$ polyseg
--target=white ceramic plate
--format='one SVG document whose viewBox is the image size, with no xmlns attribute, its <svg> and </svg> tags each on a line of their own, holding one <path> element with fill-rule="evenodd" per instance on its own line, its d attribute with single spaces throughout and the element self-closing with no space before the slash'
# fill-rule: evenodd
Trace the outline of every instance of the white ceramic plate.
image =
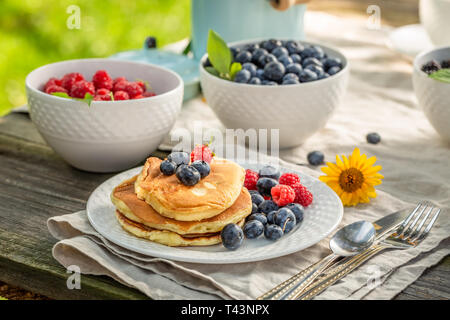
<svg viewBox="0 0 450 320">
<path fill-rule="evenodd" d="M 262 236 L 257 239 L 245 239 L 241 247 L 234 251 L 227 250 L 221 244 L 205 247 L 170 247 L 136 237 L 123 230 L 117 221 L 115 215 L 115 208 L 110 200 L 110 194 L 114 187 L 124 180 L 132 177 L 140 172 L 141 168 L 135 168 L 114 176 L 97 187 L 91 195 L 87 203 L 87 212 L 90 223 L 105 238 L 118 245 L 128 249 L 145 255 L 179 261 L 208 264 L 222 264 L 252 262 L 275 258 L 293 253 L 302 250 L 315 244 L 330 234 L 339 224 L 343 215 L 343 206 L 337 195 L 325 184 L 316 179 L 294 170 L 281 168 L 281 172 L 295 172 L 300 176 L 302 183 L 313 193 L 314 201 L 305 211 L 303 222 L 295 227 L 292 231 L 275 242 L 267 240 Z M 252 165 L 241 163 L 244 168 L 257 170 L 263 165 Z"/>
</svg>

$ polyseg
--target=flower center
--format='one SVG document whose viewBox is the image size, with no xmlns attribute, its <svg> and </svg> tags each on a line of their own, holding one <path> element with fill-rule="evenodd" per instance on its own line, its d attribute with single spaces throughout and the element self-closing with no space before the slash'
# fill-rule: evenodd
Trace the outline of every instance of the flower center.
<svg viewBox="0 0 450 320">
<path fill-rule="evenodd" d="M 362 173 L 358 169 L 354 168 L 352 168 L 342 171 L 339 177 L 339 183 L 342 189 L 347 192 L 350 193 L 355 191 L 361 187 L 364 181 L 364 177 Z"/>
</svg>

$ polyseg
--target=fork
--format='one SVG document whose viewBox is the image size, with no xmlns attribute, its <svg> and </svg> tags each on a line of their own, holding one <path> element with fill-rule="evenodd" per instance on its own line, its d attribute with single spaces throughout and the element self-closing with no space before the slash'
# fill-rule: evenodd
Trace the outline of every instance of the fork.
<svg viewBox="0 0 450 320">
<path fill-rule="evenodd" d="M 441 210 L 433 206 L 427 202 L 417 204 L 417 206 L 389 236 L 375 244 L 369 249 L 353 257 L 346 258 L 341 263 L 329 268 L 325 276 L 323 276 L 304 290 L 295 296 L 293 299 L 308 300 L 320 293 L 340 279 L 344 277 L 373 256 L 386 249 L 393 249 L 404 250 L 416 247 L 426 238 L 437 219 Z M 423 227 L 427 221 L 429 221 L 425 228 Z"/>
</svg>

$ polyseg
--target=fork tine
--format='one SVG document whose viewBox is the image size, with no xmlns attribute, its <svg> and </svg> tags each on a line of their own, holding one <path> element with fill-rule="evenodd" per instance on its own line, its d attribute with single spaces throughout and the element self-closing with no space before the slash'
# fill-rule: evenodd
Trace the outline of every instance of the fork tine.
<svg viewBox="0 0 450 320">
<path fill-rule="evenodd" d="M 434 224 L 438 217 L 440 213 L 441 209 L 438 208 L 431 220 L 422 233 L 418 235 L 416 239 L 413 240 L 419 242 L 421 241 L 427 236 Z"/>
<path fill-rule="evenodd" d="M 403 237 L 408 237 L 413 231 L 415 226 L 425 211 L 428 206 L 430 206 L 430 204 L 429 203 L 425 203 L 425 205 L 420 212 L 414 219 L 413 221 L 403 233 Z M 432 205 L 431 208 L 433 208 Z"/>
<path fill-rule="evenodd" d="M 411 233 L 410 238 L 411 239 L 416 239 L 421 230 L 428 218 L 431 213 L 435 208 L 436 207 L 432 206 L 430 208 L 422 219 L 420 223 L 414 231 L 414 232 Z"/>
<path fill-rule="evenodd" d="M 410 221 L 419 209 L 422 206 L 423 202 L 419 202 L 415 209 L 414 209 L 396 230 L 397 236 L 400 236 L 403 232 Z"/>
</svg>

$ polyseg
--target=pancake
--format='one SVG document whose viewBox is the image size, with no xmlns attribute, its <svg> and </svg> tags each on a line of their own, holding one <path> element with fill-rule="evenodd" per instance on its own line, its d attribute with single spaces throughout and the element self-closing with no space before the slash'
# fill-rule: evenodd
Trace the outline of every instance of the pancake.
<svg viewBox="0 0 450 320">
<path fill-rule="evenodd" d="M 157 230 L 135 222 L 127 218 L 120 212 L 116 209 L 116 216 L 120 225 L 121 225 L 123 229 L 135 236 L 142 238 L 168 246 L 207 246 L 221 243 L 221 237 L 220 232 L 200 235 L 195 235 L 183 236 L 171 231 L 165 230 Z M 244 219 L 237 224 L 243 227 Z"/>
<path fill-rule="evenodd" d="M 246 188 L 241 188 L 240 194 L 233 205 L 218 215 L 201 221 L 180 221 L 170 218 L 165 217 L 156 212 L 149 204 L 142 200 L 138 199 L 134 191 L 134 184 L 137 177 L 134 177 L 123 182 L 112 191 L 111 195 L 111 199 L 113 203 L 120 212 L 130 220 L 155 229 L 172 231 L 182 235 L 213 233 L 221 231 L 226 224 L 231 223 L 237 223 L 251 214 L 252 204 L 250 195 Z"/>
<path fill-rule="evenodd" d="M 210 165 L 211 169 L 211 173 L 194 186 L 186 186 L 181 183 L 175 175 L 166 176 L 161 173 L 159 168 L 162 160 L 154 157 L 149 157 L 146 162 L 141 173 L 138 177 L 135 184 L 135 191 L 138 198 L 144 200 L 154 208 L 161 215 L 181 221 L 198 221 L 210 218 L 219 214 L 231 206 L 236 200 L 241 192 L 245 176 L 245 170 L 234 162 L 223 159 L 213 159 Z"/>
</svg>

